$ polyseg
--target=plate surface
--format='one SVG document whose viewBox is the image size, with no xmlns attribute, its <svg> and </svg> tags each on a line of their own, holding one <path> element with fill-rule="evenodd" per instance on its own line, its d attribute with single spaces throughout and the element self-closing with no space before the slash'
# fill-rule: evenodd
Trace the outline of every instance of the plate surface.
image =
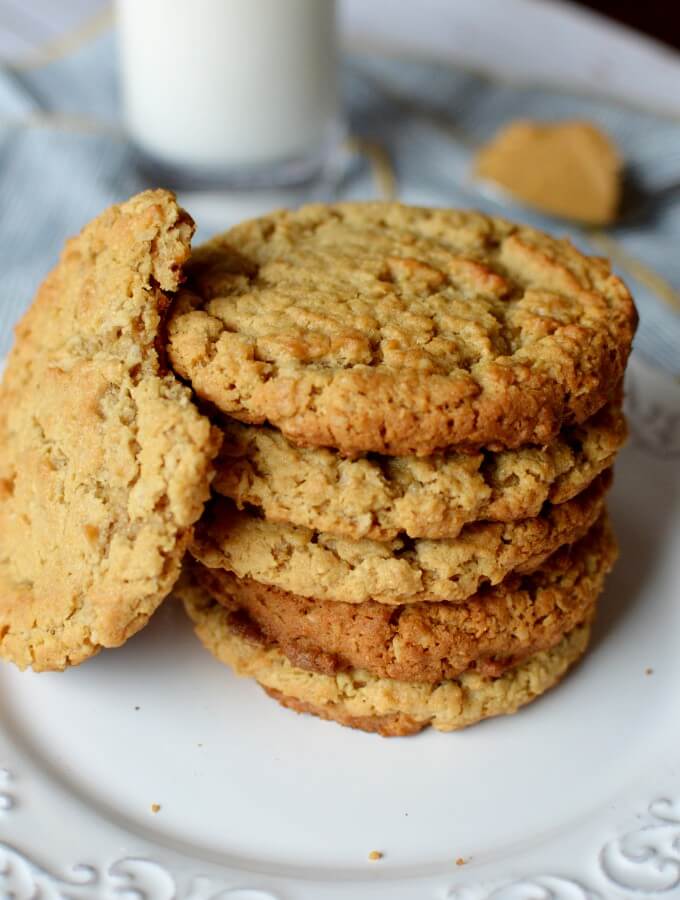
<svg viewBox="0 0 680 900">
<path fill-rule="evenodd" d="M 64 674 L 22 674 L 5 665 L 0 670 L 0 896 L 225 900 L 324 900 L 328 898 L 569 898 L 680 895 L 680 723 L 678 716 L 680 605 L 680 386 L 635 362 L 627 391 L 634 436 L 619 460 L 611 507 L 622 556 L 608 583 L 591 652 L 559 688 L 515 716 L 493 720 L 460 733 L 385 740 L 280 709 L 251 682 L 238 680 L 200 648 L 179 606 L 169 601 L 148 628 L 125 646 Z M 372 849 L 385 854 L 377 863 L 367 860 Z"/>
</svg>

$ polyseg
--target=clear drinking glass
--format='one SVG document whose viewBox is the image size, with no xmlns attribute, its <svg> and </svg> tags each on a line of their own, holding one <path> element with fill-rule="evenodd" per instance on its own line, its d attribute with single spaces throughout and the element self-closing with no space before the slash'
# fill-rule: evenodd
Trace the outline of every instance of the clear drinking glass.
<svg viewBox="0 0 680 900">
<path fill-rule="evenodd" d="M 304 181 L 318 173 L 337 151 L 344 135 L 338 92 L 335 0 L 117 0 L 123 109 L 128 132 L 143 161 L 171 183 L 188 186 L 206 184 L 230 187 L 272 187 Z"/>
</svg>

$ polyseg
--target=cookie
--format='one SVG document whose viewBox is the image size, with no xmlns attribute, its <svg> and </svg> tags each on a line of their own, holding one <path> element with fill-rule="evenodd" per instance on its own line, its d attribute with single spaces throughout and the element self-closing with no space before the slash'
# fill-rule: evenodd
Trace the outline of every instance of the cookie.
<svg viewBox="0 0 680 900">
<path fill-rule="evenodd" d="M 399 713 L 393 713 L 378 715 L 351 715 L 344 711 L 340 703 L 326 704 L 316 704 L 302 701 L 292 696 L 288 696 L 275 689 L 263 686 L 265 693 L 284 707 L 300 714 L 310 714 L 328 721 L 334 721 L 341 725 L 366 732 L 379 734 L 384 737 L 402 737 L 417 734 L 428 726 L 409 715 Z"/>
<path fill-rule="evenodd" d="M 236 574 L 304 597 L 358 604 L 370 600 L 388 604 L 444 600 L 459 603 L 472 595 L 485 583 L 497 584 L 511 571 L 530 572 L 557 549 L 582 537 L 600 516 L 611 473 L 604 473 L 584 492 L 566 503 L 548 507 L 541 515 L 511 523 L 486 523 L 466 526 L 453 540 L 397 539 L 389 542 L 353 541 L 297 526 L 270 523 L 246 511 L 239 511 L 230 501 L 218 498 L 212 502 L 196 530 L 190 552 L 208 568 L 223 568 Z"/>
<path fill-rule="evenodd" d="M 507 522 L 538 515 L 545 502 L 562 503 L 585 489 L 597 475 L 611 466 L 626 437 L 626 424 L 618 403 L 609 404 L 582 425 L 568 427 L 547 447 L 529 447 L 499 453 L 441 454 L 425 458 L 369 456 L 349 460 L 333 450 L 297 448 L 273 428 L 250 426 L 232 420 L 221 423 L 224 438 L 213 489 L 234 500 L 240 509 L 249 504 L 261 508 L 267 521 L 298 525 L 352 539 L 392 540 L 401 533 L 413 538 L 456 538 L 465 525 L 479 520 Z"/>
<path fill-rule="evenodd" d="M 263 643 L 276 645 L 296 667 L 329 675 L 354 669 L 366 670 L 373 676 L 404 681 L 435 683 L 455 677 L 470 669 L 495 677 L 539 651 L 551 649 L 574 627 L 590 620 L 606 576 L 614 561 L 617 547 L 604 518 L 577 545 L 561 549 L 531 575 L 510 575 L 499 586 L 484 589 L 461 604 L 439 603 L 404 604 L 396 608 L 370 601 L 358 605 L 304 598 L 249 580 L 242 581 L 229 573 L 195 564 L 190 569 L 194 581 L 232 614 L 232 626 L 245 628 L 248 635 L 259 634 Z"/>
<path fill-rule="evenodd" d="M 414 683 L 376 677 L 361 669 L 330 675 L 316 673 L 294 666 L 276 646 L 265 646 L 248 638 L 231 624 L 230 614 L 200 589 L 184 585 L 182 592 L 186 609 L 204 646 L 220 661 L 230 666 L 238 675 L 253 677 L 272 695 L 286 706 L 368 731 L 375 731 L 387 736 L 414 734 L 429 725 L 440 731 L 453 731 L 493 716 L 513 713 L 558 683 L 568 669 L 586 650 L 590 629 L 588 625 L 579 626 L 563 638 L 556 647 L 536 654 L 496 679 L 473 671 L 436 684 Z"/>
<path fill-rule="evenodd" d="M 557 240 L 532 229 L 475 213 L 377 203 L 352 203 L 282 211 L 237 226 L 195 252 L 190 268 L 190 284 L 176 304 L 169 325 L 169 354 L 176 371 L 191 383 L 198 395 L 240 421 L 277 426 L 293 444 L 336 448 L 348 455 L 366 453 L 427 456 L 444 449 L 493 450 L 551 443 L 564 425 L 583 422 L 603 406 L 622 377 L 638 318 L 630 294 L 603 259 L 583 256 L 567 240 Z"/>
<path fill-rule="evenodd" d="M 140 629 L 170 590 L 179 574 L 180 562 L 207 497 L 221 435 L 193 405 L 190 391 L 167 372 L 160 351 L 169 292 L 177 289 L 189 251 L 194 224 L 167 191 L 149 191 L 107 211 L 67 244 L 58 264 L 41 286 L 34 303 L 19 325 L 0 391 L 0 657 L 22 666 L 46 671 L 80 663 L 104 647 L 116 647 Z"/>
</svg>

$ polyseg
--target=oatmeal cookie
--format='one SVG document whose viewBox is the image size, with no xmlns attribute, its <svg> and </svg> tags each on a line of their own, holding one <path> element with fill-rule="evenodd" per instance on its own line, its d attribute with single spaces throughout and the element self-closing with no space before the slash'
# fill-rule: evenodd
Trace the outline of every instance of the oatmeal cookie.
<svg viewBox="0 0 680 900">
<path fill-rule="evenodd" d="M 600 476 L 585 492 L 562 504 L 548 507 L 538 516 L 509 523 L 485 523 L 466 526 L 454 540 L 398 539 L 389 542 L 353 541 L 298 526 L 271 523 L 247 511 L 239 511 L 230 501 L 220 498 L 213 500 L 198 526 L 190 550 L 196 558 L 210 568 L 223 568 L 236 574 L 304 597 L 358 604 L 370 600 L 388 604 L 443 600 L 458 603 L 473 595 L 484 583 L 497 584 L 512 571 L 531 572 L 562 545 L 570 544 L 582 537 L 601 515 L 610 478 L 609 471 Z"/>
<path fill-rule="evenodd" d="M 537 652 L 555 647 L 566 633 L 591 618 L 605 578 L 615 559 L 616 547 L 611 531 L 603 518 L 576 546 L 562 548 L 531 575 L 509 575 L 500 585 L 485 589 L 459 605 L 444 602 L 407 604 L 396 607 L 369 601 L 357 605 L 305 598 L 250 580 L 240 580 L 230 573 L 193 564 L 190 570 L 193 580 L 232 614 L 232 624 L 247 629 L 248 634 L 259 633 L 263 642 L 276 645 L 296 667 L 329 675 L 360 668 L 374 676 L 405 681 L 434 683 L 457 676 L 470 669 L 495 677 Z"/>
<path fill-rule="evenodd" d="M 149 191 L 105 212 L 68 243 L 57 266 L 40 287 L 34 304 L 19 324 L 0 390 L 0 657 L 36 670 L 60 669 L 80 663 L 104 647 L 118 646 L 143 626 L 176 581 L 181 560 L 207 497 L 221 435 L 194 407 L 190 391 L 166 371 L 161 350 L 168 293 L 178 288 L 183 265 L 189 256 L 193 222 L 167 191 Z"/>
<path fill-rule="evenodd" d="M 430 725 L 439 731 L 454 731 L 493 716 L 513 713 L 558 683 L 570 666 L 582 656 L 587 646 L 590 630 L 589 624 L 578 626 L 550 650 L 541 651 L 496 679 L 473 671 L 436 684 L 414 683 L 376 677 L 360 669 L 331 675 L 316 673 L 294 666 L 276 646 L 266 646 L 250 639 L 232 625 L 229 613 L 198 587 L 182 590 L 186 609 L 204 646 L 220 661 L 231 667 L 238 675 L 254 677 L 266 691 L 284 705 L 300 712 L 308 712 L 349 726 L 390 736 L 413 734 Z"/>
<path fill-rule="evenodd" d="M 307 206 L 296 212 L 282 211 L 237 226 L 196 251 L 190 266 L 190 282 L 175 306 L 169 325 L 169 354 L 176 371 L 191 383 L 197 394 L 231 416 L 254 424 L 271 423 L 295 444 L 336 448 L 349 456 L 366 452 L 426 456 L 443 449 L 499 449 L 551 443 L 564 425 L 584 422 L 605 404 L 623 374 L 638 318 L 629 292 L 604 259 L 583 256 L 569 241 L 554 239 L 533 229 L 477 213 L 410 207 L 391 202 Z"/>
<path fill-rule="evenodd" d="M 478 521 L 508 522 L 538 515 L 545 502 L 556 504 L 567 501 L 585 489 L 603 471 L 611 466 L 626 437 L 625 420 L 618 403 L 609 404 L 580 426 L 567 427 L 547 447 L 528 447 L 498 453 L 440 454 L 428 457 L 392 457 L 371 455 L 349 460 L 333 450 L 300 448 L 290 443 L 276 429 L 246 425 L 232 420 L 222 423 L 223 447 L 216 464 L 215 491 L 233 499 L 239 508 L 250 505 L 260 508 L 268 521 L 298 525 L 352 539 L 392 540 L 402 533 L 412 538 L 456 538 L 465 525 Z"/>
</svg>

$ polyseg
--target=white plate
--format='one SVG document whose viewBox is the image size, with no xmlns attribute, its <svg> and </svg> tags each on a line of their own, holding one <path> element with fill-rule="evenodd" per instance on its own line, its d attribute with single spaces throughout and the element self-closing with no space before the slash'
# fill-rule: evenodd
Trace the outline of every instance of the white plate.
<svg viewBox="0 0 680 900">
<path fill-rule="evenodd" d="M 678 715 L 680 607 L 680 387 L 635 363 L 628 388 L 634 437 L 620 459 L 611 505 L 623 555 L 609 581 L 591 653 L 559 688 L 517 715 L 488 722 L 460 733 L 387 740 L 282 710 L 251 682 L 238 680 L 202 650 L 177 606 L 168 603 L 147 629 L 126 645 L 64 674 L 21 674 L 9 666 L 0 667 L 0 897 L 5 898 L 136 898 L 142 900 L 320 900 L 350 898 L 381 900 L 528 900 L 680 896 L 680 719 Z M 379 862 L 367 860 L 373 849 L 385 854 Z"/>
</svg>

